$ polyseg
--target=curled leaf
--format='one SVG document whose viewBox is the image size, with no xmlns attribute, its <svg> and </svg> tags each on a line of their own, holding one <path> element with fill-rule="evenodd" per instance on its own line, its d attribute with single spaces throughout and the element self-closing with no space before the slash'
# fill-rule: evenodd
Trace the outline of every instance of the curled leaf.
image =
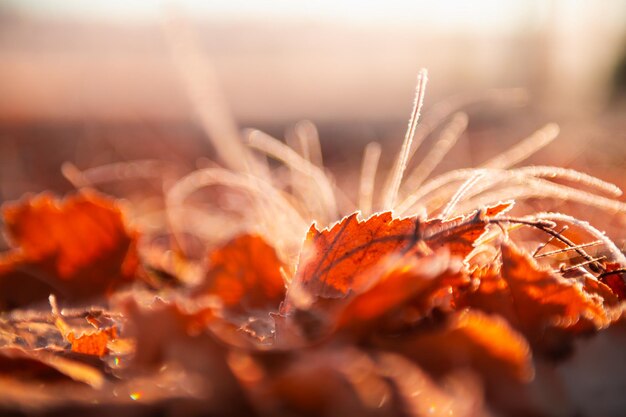
<svg viewBox="0 0 626 417">
<path fill-rule="evenodd" d="M 456 217 L 448 220 L 434 219 L 429 221 L 424 227 L 424 238 L 429 247 L 436 249 L 444 247 L 448 248 L 450 253 L 463 259 L 469 255 L 474 248 L 475 242 L 485 234 L 487 225 L 483 218 L 487 217 L 486 213 L 493 213 L 494 216 L 510 206 L 495 206 L 495 208 L 486 208 L 484 211 L 480 210 L 470 215 Z"/>
<path fill-rule="evenodd" d="M 509 242 L 502 244 L 502 277 L 506 282 L 510 290 L 516 313 L 522 326 L 533 333 L 535 337 L 540 337 L 546 327 L 569 328 L 573 330 L 599 329 L 607 326 L 613 320 L 599 296 L 585 292 L 583 285 L 576 281 L 563 278 L 550 270 L 541 267 L 527 254 Z"/>
<path fill-rule="evenodd" d="M 103 356 L 108 352 L 107 344 L 111 341 L 117 338 L 117 331 L 116 327 L 108 327 L 100 328 L 97 324 L 97 320 L 87 315 L 86 322 L 90 325 L 88 329 L 82 329 L 74 328 L 67 323 L 59 311 L 55 298 L 52 294 L 49 299 L 52 309 L 52 314 L 55 319 L 54 321 L 57 328 L 63 336 L 64 339 L 71 344 L 71 350 L 74 352 L 88 355 Z"/>
</svg>

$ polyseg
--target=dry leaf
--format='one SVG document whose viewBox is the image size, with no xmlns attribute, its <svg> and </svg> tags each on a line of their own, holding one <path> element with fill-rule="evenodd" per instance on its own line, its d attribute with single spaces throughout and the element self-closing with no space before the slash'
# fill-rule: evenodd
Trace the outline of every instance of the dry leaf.
<svg viewBox="0 0 626 417">
<path fill-rule="evenodd" d="M 623 266 L 617 263 L 608 263 L 604 266 L 606 267 L 606 271 L 601 278 L 601 282 L 610 288 L 611 290 L 620 301 L 626 300 L 626 273 L 623 272 Z"/>
<path fill-rule="evenodd" d="M 441 327 L 439 326 L 396 339 L 377 339 L 385 348 L 397 350 L 414 359 L 426 369 L 442 375 L 453 370 L 469 366 L 479 371 L 481 375 L 490 377 L 492 382 L 504 377 L 528 382 L 533 376 L 532 356 L 530 347 L 524 337 L 510 326 L 504 318 L 494 315 L 489 315 L 470 309 L 465 309 L 453 314 Z"/>
<path fill-rule="evenodd" d="M 424 238 L 429 247 L 435 250 L 446 246 L 450 253 L 463 259 L 473 251 L 475 242 L 481 238 L 486 231 L 486 224 L 483 219 L 485 215 L 482 210 L 476 213 L 468 216 L 461 216 L 447 220 L 434 219 L 429 221 L 424 227 Z M 500 213 L 496 209 L 495 214 Z"/>
<path fill-rule="evenodd" d="M 121 210 L 113 200 L 91 191 L 82 191 L 61 201 L 48 194 L 43 194 L 15 203 L 3 205 L 3 211 L 7 233 L 14 248 L 4 259 L 0 268 L 0 284 L 4 290 L 2 296 L 2 305 L 12 307 L 39 300 L 46 286 L 49 293 L 55 293 L 62 297 L 74 300 L 103 294 L 109 290 L 132 280 L 138 267 L 138 259 L 136 251 L 136 233 L 127 229 Z M 30 297 L 12 298 L 12 294 L 24 293 L 23 286 L 36 289 Z"/>
<path fill-rule="evenodd" d="M 389 211 L 375 215 L 364 221 L 357 220 L 358 213 L 352 214 L 328 229 L 319 231 L 315 225 L 311 226 L 302 249 L 297 271 L 289 289 L 287 301 L 304 304 L 312 300 L 297 300 L 301 297 L 343 298 L 351 291 L 359 292 L 364 284 L 360 279 L 367 270 L 393 253 L 412 250 L 417 243 L 423 241 L 434 250 L 444 247 L 453 255 L 464 258 L 473 250 L 475 241 L 485 232 L 486 224 L 484 220 L 486 216 L 495 216 L 511 208 L 512 201 L 481 210 L 469 216 L 463 216 L 445 221 L 438 219 L 422 222 L 417 218 L 394 219 Z"/>
<path fill-rule="evenodd" d="M 465 280 L 459 275 L 462 264 L 457 260 L 451 259 L 449 254 L 445 249 L 419 258 L 412 254 L 397 258 L 392 257 L 375 269 L 376 280 L 371 287 L 353 297 L 339 316 L 338 321 L 339 327 L 360 328 L 367 332 L 371 332 L 375 321 L 378 321 L 390 312 L 398 311 L 410 303 L 412 308 L 418 309 L 425 314 L 433 307 L 430 297 L 437 291 L 451 291 L 450 285 L 460 286 Z"/>
<path fill-rule="evenodd" d="M 354 280 L 388 255 L 406 247 L 413 237 L 417 224 L 417 219 L 393 219 L 389 211 L 371 217 L 364 222 L 357 219 L 358 213 L 352 214 L 328 229 L 319 231 L 315 225 L 311 226 L 302 249 L 297 271 L 288 291 L 292 292 L 292 286 L 314 297 L 331 298 L 343 298 L 355 287 L 360 285 Z"/>
<path fill-rule="evenodd" d="M 60 374 L 79 382 L 87 384 L 95 388 L 99 388 L 103 386 L 104 382 L 104 377 L 101 372 L 94 368 L 76 361 L 61 357 L 44 350 L 34 350 L 28 351 L 14 347 L 0 347 L 0 371 L 5 373 L 9 372 L 14 375 L 17 373 L 28 374 L 32 377 L 38 378 L 45 377 L 54 377 L 54 373 Z"/>
<path fill-rule="evenodd" d="M 209 267 L 205 281 L 195 290 L 195 294 L 206 294 L 218 296 L 227 310 L 238 312 L 249 312 L 253 310 L 267 310 L 276 311 L 285 294 L 285 286 L 281 273 L 281 264 L 274 249 L 264 241 L 262 237 L 255 235 L 242 235 L 232 240 L 223 246 L 211 252 L 208 259 Z"/>
<path fill-rule="evenodd" d="M 541 267 L 527 254 L 518 249 L 512 242 L 502 244 L 502 277 L 507 283 L 512 299 L 513 307 L 521 329 L 526 333 L 532 343 L 545 344 L 554 344 L 552 337 L 556 334 L 550 334 L 550 329 L 562 329 L 574 333 L 604 328 L 617 318 L 604 304 L 604 300 L 600 296 L 585 291 L 583 284 L 575 280 L 564 278 L 551 271 Z"/>
<path fill-rule="evenodd" d="M 111 341 L 115 340 L 117 337 L 117 330 L 114 328 L 106 328 L 108 329 L 96 330 L 92 333 L 84 333 L 77 336 L 72 332 L 68 333 L 66 337 L 71 344 L 71 348 L 73 352 L 89 355 L 100 356 L 104 356 L 108 351 L 107 345 Z"/>
</svg>

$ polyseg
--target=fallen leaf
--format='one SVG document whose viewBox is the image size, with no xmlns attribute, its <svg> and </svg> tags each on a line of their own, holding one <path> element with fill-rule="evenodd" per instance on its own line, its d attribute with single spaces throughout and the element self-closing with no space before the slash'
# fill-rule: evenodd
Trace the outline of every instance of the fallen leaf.
<svg viewBox="0 0 626 417">
<path fill-rule="evenodd" d="M 361 328 L 367 332 L 372 332 L 373 324 L 391 312 L 398 311 L 410 303 L 412 308 L 416 308 L 425 314 L 432 308 L 430 296 L 441 290 L 449 292 L 451 284 L 456 286 L 466 282 L 460 274 L 462 262 L 450 258 L 450 254 L 445 249 L 440 251 L 419 257 L 410 254 L 400 257 L 392 257 L 381 264 L 379 268 L 374 268 L 377 279 L 371 287 L 351 298 L 343 311 L 339 314 L 338 323 L 339 328 Z"/>
<path fill-rule="evenodd" d="M 89 324 L 88 329 L 83 328 L 81 329 L 70 326 L 65 320 L 58 308 L 54 294 L 49 297 L 55 325 L 66 341 L 70 343 L 72 352 L 101 357 L 105 355 L 108 351 L 107 345 L 111 341 L 117 338 L 117 328 L 113 326 L 100 328 L 98 320 L 87 314 L 86 319 L 84 324 Z"/>
<path fill-rule="evenodd" d="M 76 381 L 84 383 L 96 388 L 100 388 L 104 383 L 104 377 L 101 372 L 92 367 L 70 359 L 64 358 L 44 350 L 32 350 L 28 351 L 14 347 L 0 347 L 0 372 L 7 373 L 14 375 L 18 373 L 25 375 L 30 374 L 31 378 L 53 377 L 60 375 L 68 377 Z"/>
<path fill-rule="evenodd" d="M 4 290 L 1 303 L 3 307 L 27 304 L 41 299 L 44 285 L 50 292 L 75 301 L 80 298 L 102 295 L 113 288 L 133 280 L 138 266 L 138 257 L 136 251 L 137 234 L 127 228 L 121 210 L 113 200 L 91 191 L 81 191 L 61 201 L 46 193 L 3 206 L 6 231 L 13 248 L 0 265 L 0 285 Z M 11 295 L 23 293 L 22 287 L 37 288 L 31 296 L 13 300 Z"/>
<path fill-rule="evenodd" d="M 234 312 L 250 312 L 254 310 L 267 310 L 276 311 L 285 294 L 285 285 L 281 273 L 282 264 L 275 251 L 262 237 L 255 235 L 242 235 L 232 240 L 221 247 L 211 252 L 208 259 L 208 270 L 205 280 L 194 290 L 194 294 L 216 295 L 220 299 L 227 310 Z"/>
<path fill-rule="evenodd" d="M 425 372 L 405 358 L 388 352 L 372 353 L 348 347 L 335 347 L 331 349 L 320 349 L 304 354 L 300 352 L 280 360 L 263 358 L 246 358 L 244 370 L 260 378 L 252 391 L 252 397 L 257 407 L 270 415 L 286 415 L 334 416 L 339 415 L 384 416 L 392 415 L 477 416 L 484 414 L 480 389 L 476 381 L 472 381 L 474 389 L 454 386 L 461 389 L 450 389 L 453 384 L 448 383 L 445 388 L 440 386 Z"/>
<path fill-rule="evenodd" d="M 617 263 L 608 263 L 604 266 L 606 267 L 606 271 L 600 279 L 602 283 L 609 287 L 610 289 L 620 301 L 626 300 L 626 275 L 623 271 L 623 266 Z"/>
<path fill-rule="evenodd" d="M 499 202 L 491 206 L 486 206 L 483 210 L 486 217 L 490 217 L 492 218 L 508 212 L 513 208 L 515 204 L 515 200 L 508 200 Z"/>
<path fill-rule="evenodd" d="M 352 214 L 328 229 L 319 232 L 314 223 L 310 228 L 302 248 L 297 271 L 289 289 L 292 293 L 292 286 L 315 297 L 330 298 L 344 298 L 355 286 L 355 279 L 388 255 L 402 249 L 411 241 L 417 226 L 416 218 L 393 219 L 390 211 L 375 215 L 364 221 L 357 220 L 358 213 Z"/>
<path fill-rule="evenodd" d="M 513 327 L 520 328 L 520 323 L 515 308 L 510 290 L 507 283 L 502 277 L 500 273 L 500 265 L 496 264 L 490 264 L 474 269 L 471 274 L 473 284 L 460 293 L 459 297 L 455 301 L 459 308 L 468 308 L 477 309 L 488 314 L 497 314 L 506 319 Z"/>
<path fill-rule="evenodd" d="M 521 327 L 532 342 L 539 342 L 543 339 L 550 328 L 566 329 L 574 333 L 582 331 L 597 330 L 608 326 L 615 318 L 605 306 L 602 298 L 596 294 L 587 293 L 581 283 L 575 280 L 564 278 L 548 269 L 543 268 L 529 255 L 521 251 L 512 242 L 502 243 L 502 265 L 501 276 L 507 284 L 511 294 L 513 306 Z"/>
<path fill-rule="evenodd" d="M 447 220 L 434 219 L 427 222 L 424 228 L 424 239 L 428 245 L 434 250 L 445 247 L 454 255 L 464 259 L 473 251 L 475 242 L 481 238 L 486 232 L 485 212 L 489 212 L 489 208 L 484 211 L 479 211 L 467 216 L 461 216 Z M 498 213 L 497 209 L 494 213 Z"/>
<path fill-rule="evenodd" d="M 67 335 L 67 339 L 71 344 L 71 348 L 73 352 L 90 355 L 103 356 L 108 352 L 107 344 L 111 341 L 117 338 L 117 330 L 114 328 L 106 328 L 108 329 L 97 330 L 92 333 L 86 333 L 76 336 L 72 331 Z"/>
<path fill-rule="evenodd" d="M 184 373 L 185 383 L 196 380 L 201 384 L 193 389 L 197 396 L 204 399 L 203 412 L 216 415 L 253 415 L 249 402 L 228 365 L 226 359 L 228 344 L 218 337 L 206 326 L 205 317 L 198 317 L 197 312 L 188 312 L 178 303 L 154 299 L 150 304 L 138 303 L 137 298 L 129 297 L 119 301 L 119 306 L 128 320 L 128 328 L 124 333 L 135 342 L 135 350 L 124 371 L 131 375 L 135 372 L 157 376 L 166 368 L 180 369 Z M 180 381 L 175 382 L 180 386 Z"/>
<path fill-rule="evenodd" d="M 488 315 L 477 310 L 465 309 L 450 315 L 443 325 L 435 325 L 435 328 L 392 339 L 380 338 L 376 341 L 386 348 L 398 351 L 415 360 L 426 369 L 434 372 L 438 375 L 443 375 L 455 369 L 462 369 L 469 366 L 486 376 L 493 382 L 501 378 L 511 378 L 521 381 L 529 381 L 533 375 L 533 369 L 531 349 L 524 336 L 511 327 L 504 319 L 496 315 Z"/>
<path fill-rule="evenodd" d="M 412 250 L 418 242 L 423 242 L 433 250 L 445 247 L 452 255 L 464 258 L 473 250 L 475 241 L 482 236 L 486 228 L 485 213 L 494 216 L 512 207 L 512 201 L 480 210 L 468 216 L 462 216 L 449 220 L 434 219 L 427 221 L 421 221 L 416 217 L 395 220 L 390 212 L 376 214 L 364 221 L 359 221 L 357 212 L 345 218 L 328 229 L 319 231 L 314 224 L 310 228 L 302 248 L 297 270 L 288 290 L 286 310 L 292 305 L 307 305 L 319 298 L 344 298 L 351 292 L 359 292 L 364 284 L 361 280 L 367 270 L 393 253 Z"/>
</svg>

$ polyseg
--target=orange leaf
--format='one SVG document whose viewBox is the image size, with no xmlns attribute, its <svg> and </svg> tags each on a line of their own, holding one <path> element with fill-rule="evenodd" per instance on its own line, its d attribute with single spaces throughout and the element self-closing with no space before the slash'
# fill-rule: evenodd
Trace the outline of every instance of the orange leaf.
<svg viewBox="0 0 626 417">
<path fill-rule="evenodd" d="M 364 221 L 357 220 L 358 212 L 350 215 L 328 229 L 319 231 L 315 225 L 311 226 L 302 249 L 297 271 L 288 292 L 287 310 L 291 304 L 306 305 L 318 298 L 345 298 L 351 290 L 359 292 L 363 285 L 362 278 L 367 271 L 390 254 L 405 250 L 422 241 L 433 250 L 443 247 L 447 248 L 451 254 L 464 258 L 473 250 L 475 241 L 482 236 L 486 229 L 485 213 L 494 216 L 511 207 L 511 202 L 487 208 L 468 216 L 464 216 L 444 221 L 436 218 L 422 223 L 418 218 L 393 219 L 391 212 L 386 212 L 375 215 Z"/>
<path fill-rule="evenodd" d="M 284 355 L 281 359 L 258 356 L 246 356 L 235 368 L 241 368 L 241 378 L 257 377 L 257 382 L 252 388 L 252 397 L 258 408 L 271 415 L 346 415 L 369 416 L 403 415 L 456 416 L 483 415 L 481 394 L 478 381 L 472 380 L 462 388 L 452 376 L 444 386 L 440 386 L 426 373 L 408 360 L 398 355 L 386 352 L 373 352 L 347 347 L 335 346 L 330 349 L 303 350 Z"/>
<path fill-rule="evenodd" d="M 501 248 L 502 252 L 502 278 L 507 282 L 513 301 L 515 311 L 522 327 L 535 342 L 543 336 L 545 328 L 549 327 L 576 330 L 593 330 L 605 327 L 612 322 L 613 318 L 611 312 L 603 304 L 603 300 L 599 295 L 585 292 L 583 285 L 575 280 L 568 280 L 549 270 L 541 268 L 530 256 L 518 249 L 511 243 L 504 243 Z"/>
<path fill-rule="evenodd" d="M 107 327 L 99 328 L 99 321 L 87 314 L 86 320 L 89 325 L 89 329 L 74 328 L 67 323 L 58 308 L 55 296 L 51 295 L 49 299 L 51 306 L 55 325 L 65 340 L 71 344 L 71 350 L 74 352 L 88 355 L 103 356 L 108 352 L 107 343 L 117 338 L 117 331 L 116 327 Z"/>
<path fill-rule="evenodd" d="M 447 220 L 434 219 L 429 221 L 425 226 L 424 238 L 428 245 L 434 250 L 443 247 L 447 247 L 451 254 L 455 255 L 461 258 L 467 257 L 474 248 L 474 244 L 486 231 L 486 224 L 483 218 L 483 212 L 478 212 L 469 216 L 462 216 Z"/>
<path fill-rule="evenodd" d="M 501 317 L 488 315 L 472 309 L 465 309 L 452 315 L 442 328 L 409 336 L 403 339 L 381 340 L 383 345 L 391 349 L 398 349 L 419 362 L 424 367 L 439 374 L 445 374 L 456 368 L 473 367 L 494 380 L 504 376 L 522 381 L 529 381 L 534 374 L 530 348 L 524 337 L 515 330 Z"/>
<path fill-rule="evenodd" d="M 623 266 L 617 263 L 607 263 L 605 266 L 606 270 L 601 279 L 602 283 L 614 293 L 617 298 L 621 301 L 626 299 L 626 274 L 623 270 Z"/>
<path fill-rule="evenodd" d="M 617 307 L 620 303 L 621 298 L 615 292 L 611 287 L 599 280 L 594 277 L 589 275 L 582 276 L 583 288 L 587 294 L 599 296 L 602 299 L 605 306 L 610 308 Z"/>
<path fill-rule="evenodd" d="M 413 308 L 418 308 L 425 314 L 432 308 L 430 296 L 441 290 L 449 291 L 452 285 L 458 286 L 465 281 L 459 274 L 461 266 L 460 262 L 453 263 L 447 251 L 440 251 L 420 258 L 413 256 L 406 256 L 396 259 L 390 259 L 384 263 L 382 275 L 373 286 L 351 299 L 339 316 L 339 327 L 363 327 L 370 331 L 372 322 L 393 311 L 397 311 L 411 302 Z"/>
<path fill-rule="evenodd" d="M 107 345 L 109 341 L 114 340 L 117 336 L 116 328 L 107 328 L 105 329 L 97 330 L 91 333 L 85 333 L 75 337 L 74 331 L 67 334 L 67 339 L 71 344 L 71 348 L 73 352 L 103 357 L 108 351 Z"/>
<path fill-rule="evenodd" d="M 487 219 L 497 217 L 501 214 L 505 213 L 512 209 L 515 202 L 511 200 L 504 202 L 500 202 L 492 206 L 487 206 L 471 214 L 457 217 L 443 221 L 439 219 L 434 219 L 429 221 L 425 228 L 424 238 L 430 247 L 434 249 L 445 246 L 449 249 L 451 253 L 462 258 L 467 257 L 474 248 L 475 242 L 478 240 L 486 233 Z"/>
<path fill-rule="evenodd" d="M 506 213 L 512 209 L 515 203 L 515 200 L 508 200 L 503 202 L 499 202 L 492 206 L 489 206 L 484 209 L 485 216 L 490 217 L 495 217 L 501 214 Z"/>
<path fill-rule="evenodd" d="M 242 235 L 232 240 L 220 248 L 210 253 L 209 258 L 209 269 L 206 276 L 206 280 L 196 289 L 195 294 L 209 294 L 218 296 L 226 308 L 233 311 L 241 311 L 257 309 L 265 309 L 276 310 L 283 299 L 285 294 L 285 286 L 281 273 L 281 264 L 274 249 L 259 236 L 253 235 Z"/>
<path fill-rule="evenodd" d="M 7 234 L 15 248 L 11 255 L 12 262 L 0 269 L 0 284 L 7 291 L 38 281 L 44 282 L 52 291 L 68 297 L 88 297 L 98 295 L 133 278 L 138 266 L 138 257 L 136 251 L 136 234 L 126 228 L 122 212 L 113 200 L 91 191 L 82 191 L 63 200 L 58 200 L 46 193 L 4 206 L 3 211 Z M 29 282 L 18 281 L 15 272 L 22 280 L 26 276 L 30 276 Z M 39 298 L 38 294 L 29 301 L 35 301 Z M 5 293 L 4 298 L 10 298 L 10 294 Z"/>
<path fill-rule="evenodd" d="M 411 240 L 416 229 L 416 218 L 394 219 L 389 211 L 371 217 L 365 221 L 358 221 L 357 212 L 345 218 L 329 229 L 319 231 L 313 224 L 307 235 L 301 254 L 297 272 L 292 284 L 307 293 L 316 297 L 329 298 L 342 298 L 355 286 L 355 278 L 383 259 L 388 255 L 403 248 Z"/>
<path fill-rule="evenodd" d="M 474 286 L 461 294 L 456 301 L 458 307 L 461 308 L 469 307 L 478 309 L 489 314 L 497 314 L 503 317 L 514 327 L 519 328 L 519 321 L 514 307 L 513 300 L 508 285 L 500 274 L 500 266 L 489 265 L 475 270 L 471 274 Z"/>
<path fill-rule="evenodd" d="M 306 306 L 320 298 L 344 298 L 351 292 L 360 292 L 367 283 L 363 281 L 371 267 L 382 261 L 389 255 L 405 250 L 414 250 L 423 251 L 423 246 L 417 247 L 419 241 L 434 250 L 445 246 L 452 255 L 464 258 L 474 249 L 474 242 L 484 234 L 487 225 L 486 218 L 495 216 L 511 208 L 514 202 L 505 202 L 476 212 L 468 216 L 462 216 L 446 221 L 437 219 L 421 222 L 417 217 L 394 219 L 390 212 L 379 213 L 362 222 L 357 219 L 358 213 L 354 213 L 327 229 L 320 231 L 313 224 L 309 230 L 301 252 L 296 274 L 289 288 L 287 300 L 283 313 L 294 305 Z"/>
</svg>

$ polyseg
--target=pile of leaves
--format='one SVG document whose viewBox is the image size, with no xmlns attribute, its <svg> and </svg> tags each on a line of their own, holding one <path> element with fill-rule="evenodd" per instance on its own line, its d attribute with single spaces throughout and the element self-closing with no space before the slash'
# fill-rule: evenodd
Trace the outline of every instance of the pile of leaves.
<svg viewBox="0 0 626 417">
<path fill-rule="evenodd" d="M 404 175 L 418 141 L 432 132 L 416 129 L 426 80 L 422 74 L 408 134 L 382 193 L 376 195 L 373 186 L 380 147 L 369 144 L 364 157 L 359 204 L 351 207 L 322 166 L 309 125 L 300 126 L 305 133 L 299 151 L 256 131 L 241 148 L 244 165 L 226 168 L 212 167 L 194 171 L 169 187 L 164 203 L 162 228 L 144 228 L 127 203 L 94 190 L 93 172 L 63 169 L 81 188 L 64 199 L 44 193 L 3 205 L 4 231 L 11 248 L 0 256 L 0 408 L 18 414 L 53 414 L 77 411 L 109 415 L 120 411 L 164 415 L 322 415 L 447 416 L 557 414 L 551 392 L 537 394 L 551 382 L 545 366 L 567 359 L 577 338 L 601 332 L 623 319 L 625 293 L 624 255 L 604 234 L 582 221 L 558 212 L 524 213 L 526 199 L 573 200 L 614 212 L 624 211 L 623 203 L 601 194 L 618 194 L 616 187 L 581 173 L 550 167 L 509 168 L 546 143 L 555 132 L 551 125 L 479 168 L 454 171 L 423 183 L 467 124 L 464 113 L 453 114 L 431 154 L 408 175 Z M 186 197 L 205 185 L 221 187 L 218 194 L 237 203 L 203 210 L 220 223 L 220 238 L 212 240 L 194 227 L 199 210 Z M 285 164 L 274 167 L 250 149 L 260 150 Z M 550 180 L 572 181 L 594 191 L 583 191 Z"/>
</svg>

